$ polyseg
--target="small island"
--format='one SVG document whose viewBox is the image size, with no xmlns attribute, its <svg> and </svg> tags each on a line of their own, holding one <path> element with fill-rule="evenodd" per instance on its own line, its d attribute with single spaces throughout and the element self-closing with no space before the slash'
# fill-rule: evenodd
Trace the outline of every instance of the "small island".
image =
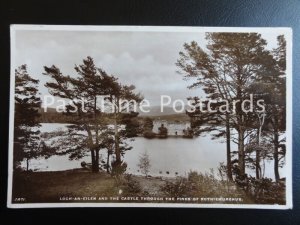
<svg viewBox="0 0 300 225">
<path fill-rule="evenodd" d="M 192 129 L 191 130 L 190 125 L 188 122 L 184 123 L 182 123 L 174 121 L 169 122 L 167 121 L 158 120 L 154 121 L 154 120 L 148 117 L 146 117 L 143 122 L 144 122 L 143 130 L 144 130 L 143 134 L 141 136 L 145 137 L 146 138 L 161 138 L 161 139 L 173 137 L 171 138 L 192 138 L 194 137 L 194 133 Z M 136 135 L 139 136 L 141 135 Z"/>
</svg>

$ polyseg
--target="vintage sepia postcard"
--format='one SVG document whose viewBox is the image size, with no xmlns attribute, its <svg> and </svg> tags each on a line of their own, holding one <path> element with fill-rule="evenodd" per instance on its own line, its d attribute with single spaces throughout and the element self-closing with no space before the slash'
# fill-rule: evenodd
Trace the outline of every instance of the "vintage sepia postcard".
<svg viewBox="0 0 300 225">
<path fill-rule="evenodd" d="M 171 27 L 109 26 L 11 25 L 11 73 L 9 157 L 8 208 L 66 207 L 188 207 L 286 209 L 292 208 L 292 30 L 287 28 Z"/>
</svg>

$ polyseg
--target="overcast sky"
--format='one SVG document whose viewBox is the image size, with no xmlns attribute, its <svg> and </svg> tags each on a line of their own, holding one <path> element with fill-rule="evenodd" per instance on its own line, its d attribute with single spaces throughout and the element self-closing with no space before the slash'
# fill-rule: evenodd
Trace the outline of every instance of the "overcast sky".
<svg viewBox="0 0 300 225">
<path fill-rule="evenodd" d="M 17 30 L 15 38 L 16 42 L 15 62 L 17 66 L 27 64 L 29 74 L 33 77 L 40 80 L 40 91 L 42 95 L 48 94 L 48 90 L 44 86 L 48 78 L 43 75 L 43 66 L 50 66 L 55 65 L 60 68 L 62 73 L 67 75 L 76 76 L 74 65 L 82 63 L 82 59 L 90 56 L 94 59 L 96 66 L 102 68 L 109 74 L 115 75 L 124 84 L 134 84 L 138 91 L 142 93 L 144 97 L 150 101 L 151 105 L 159 105 L 161 95 L 167 95 L 171 96 L 173 100 L 178 99 L 185 99 L 189 96 L 202 95 L 202 90 L 188 90 L 187 87 L 192 81 L 184 81 L 182 76 L 176 73 L 177 68 L 175 64 L 179 56 L 178 52 L 183 50 L 183 43 L 195 40 L 204 48 L 206 44 L 205 33 L 155 32 L 135 32 L 89 31 L 64 31 L 30 30 Z M 268 48 L 276 47 L 276 38 L 280 33 L 262 33 L 262 35 L 268 42 Z"/>
</svg>

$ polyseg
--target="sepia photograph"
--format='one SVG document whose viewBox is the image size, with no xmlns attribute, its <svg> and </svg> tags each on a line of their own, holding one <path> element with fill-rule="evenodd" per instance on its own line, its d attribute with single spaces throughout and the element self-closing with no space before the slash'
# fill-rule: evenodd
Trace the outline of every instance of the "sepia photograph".
<svg viewBox="0 0 300 225">
<path fill-rule="evenodd" d="M 145 26 L 75 26 L 53 25 L 11 25 L 11 61 L 9 153 L 8 208 L 73 207 L 177 207 L 292 209 L 292 30 L 288 28 L 179 27 Z"/>
</svg>

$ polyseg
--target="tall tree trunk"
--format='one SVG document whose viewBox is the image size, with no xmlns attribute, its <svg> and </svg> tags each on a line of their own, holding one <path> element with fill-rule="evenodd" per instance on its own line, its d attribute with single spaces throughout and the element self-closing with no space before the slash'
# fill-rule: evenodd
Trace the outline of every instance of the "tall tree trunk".
<svg viewBox="0 0 300 225">
<path fill-rule="evenodd" d="M 118 165 L 121 164 L 121 155 L 119 145 L 119 135 L 117 129 L 118 131 L 117 125 L 115 128 L 115 151 L 116 161 Z"/>
<path fill-rule="evenodd" d="M 278 182 L 280 178 L 279 171 L 279 156 L 278 152 L 279 146 L 279 140 L 278 123 L 278 119 L 279 118 L 275 117 L 274 126 L 274 173 L 276 182 Z"/>
<path fill-rule="evenodd" d="M 97 148 L 95 151 L 96 155 L 95 153 L 95 168 L 94 172 L 99 172 L 99 151 Z"/>
<path fill-rule="evenodd" d="M 230 131 L 229 116 L 227 112 L 226 114 L 226 140 L 227 156 L 227 176 L 229 180 L 229 181 L 233 181 L 232 172 L 231 153 L 231 145 L 230 141 L 231 141 L 230 135 Z"/>
<path fill-rule="evenodd" d="M 99 133 L 97 119 L 97 96 L 95 96 L 94 99 L 94 117 L 95 133 L 96 137 L 95 138 L 95 144 L 96 148 L 94 148 L 92 153 L 93 157 L 92 166 L 92 171 L 95 173 L 99 172 L 99 151 L 98 147 L 99 143 L 98 135 Z"/>
<path fill-rule="evenodd" d="M 239 65 L 238 67 L 237 82 L 237 94 L 236 98 L 239 100 L 236 104 L 236 110 L 238 125 L 238 160 L 239 170 L 240 176 L 244 177 L 245 173 L 245 162 L 244 143 L 244 132 L 245 134 L 244 126 L 244 122 L 243 111 L 241 105 L 242 100 L 243 102 L 242 93 L 242 84 L 241 73 L 242 69 Z"/>
<path fill-rule="evenodd" d="M 91 150 L 91 154 L 92 168 L 92 172 L 98 172 L 96 168 L 96 161 L 95 150 L 93 149 Z"/>
<path fill-rule="evenodd" d="M 93 138 L 92 133 L 89 127 L 89 125 L 85 125 L 86 130 L 88 134 L 88 144 L 91 154 L 92 171 L 93 172 L 98 172 L 98 168 L 96 168 L 96 159 L 95 148 L 95 144 L 93 142 Z"/>
<path fill-rule="evenodd" d="M 256 173 L 256 179 L 260 179 L 261 177 L 261 172 L 260 159 L 260 131 L 261 133 L 260 128 L 258 128 L 257 135 L 257 145 L 259 148 L 256 148 L 256 159 L 255 163 Z"/>
<path fill-rule="evenodd" d="M 245 161 L 244 144 L 244 132 L 243 128 L 240 127 L 238 134 L 238 161 L 240 176 L 244 176 L 245 174 Z"/>
<path fill-rule="evenodd" d="M 26 158 L 26 170 L 28 173 L 29 169 L 29 158 Z"/>
<path fill-rule="evenodd" d="M 115 149 L 116 163 L 117 165 L 121 165 L 121 154 L 119 144 L 119 139 L 118 122 L 118 113 L 117 109 L 118 111 L 116 104 L 118 104 L 118 100 L 115 105 L 114 116 L 115 117 L 114 120 L 114 131 L 115 135 L 114 133 L 115 139 Z"/>
<path fill-rule="evenodd" d="M 108 148 L 107 152 L 107 156 L 106 169 L 107 173 L 111 172 L 109 170 L 110 154 L 110 150 Z"/>
<path fill-rule="evenodd" d="M 256 179 L 260 179 L 261 178 L 261 174 L 260 159 L 260 152 L 257 148 L 256 151 L 256 160 L 255 164 L 256 168 Z"/>
</svg>

